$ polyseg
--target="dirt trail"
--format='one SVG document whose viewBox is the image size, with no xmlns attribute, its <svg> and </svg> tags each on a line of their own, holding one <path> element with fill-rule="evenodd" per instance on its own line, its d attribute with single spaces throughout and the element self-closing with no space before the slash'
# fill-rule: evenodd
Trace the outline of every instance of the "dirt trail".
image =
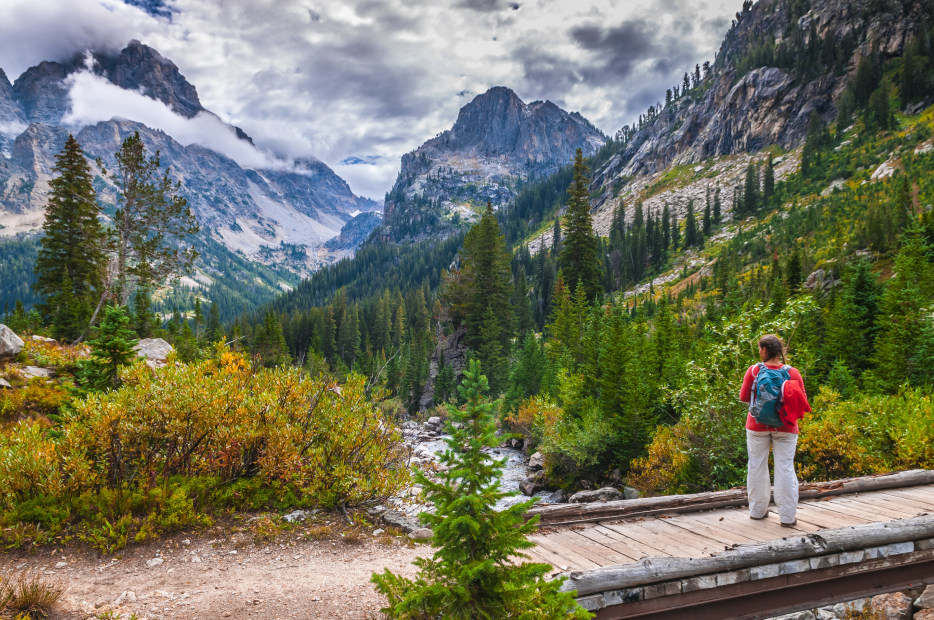
<svg viewBox="0 0 934 620">
<path fill-rule="evenodd" d="M 148 545 L 137 546 L 110 557 L 96 558 L 93 552 L 59 551 L 30 556 L 0 554 L 0 575 L 30 570 L 67 587 L 59 606 L 62 618 L 74 619 L 107 618 L 130 619 L 135 612 L 139 620 L 175 619 L 212 620 L 216 618 L 311 619 L 378 619 L 380 607 L 386 603 L 369 582 L 371 574 L 388 568 L 397 573 L 414 576 L 413 558 L 432 553 L 428 545 L 413 546 L 406 538 L 387 535 L 355 534 L 351 543 L 337 532 L 316 540 L 305 537 L 301 528 L 268 543 L 255 540 L 249 533 L 227 535 L 217 528 L 205 534 L 179 536 Z"/>
</svg>

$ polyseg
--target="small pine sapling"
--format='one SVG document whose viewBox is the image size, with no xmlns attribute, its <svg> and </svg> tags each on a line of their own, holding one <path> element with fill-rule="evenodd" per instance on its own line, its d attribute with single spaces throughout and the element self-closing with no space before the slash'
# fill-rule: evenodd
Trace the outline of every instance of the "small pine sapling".
<svg viewBox="0 0 934 620">
<path fill-rule="evenodd" d="M 545 564 L 515 561 L 525 556 L 520 551 L 534 546 L 527 538 L 536 528 L 537 518 L 526 520 L 525 513 L 535 500 L 523 502 L 500 511 L 494 509 L 496 502 L 510 494 L 500 490 L 499 478 L 505 461 L 492 458 L 483 448 L 498 446 L 493 405 L 485 396 L 488 389 L 487 379 L 480 371 L 480 363 L 473 360 L 458 389 L 466 404 L 464 412 L 448 404 L 449 415 L 456 424 L 448 427 L 451 437 L 445 441 L 449 447 L 440 457 L 447 468 L 436 482 L 417 472 L 416 476 L 436 510 L 435 514 L 423 513 L 420 517 L 434 529 L 432 544 L 438 549 L 432 557 L 415 559 L 419 572 L 413 580 L 386 571 L 371 577 L 378 591 L 387 596 L 389 605 L 381 610 L 388 618 L 407 619 L 451 618 L 468 620 L 518 618 L 531 620 L 593 617 L 578 605 L 570 592 L 560 592 L 561 581 L 544 579 L 551 567 Z"/>
</svg>

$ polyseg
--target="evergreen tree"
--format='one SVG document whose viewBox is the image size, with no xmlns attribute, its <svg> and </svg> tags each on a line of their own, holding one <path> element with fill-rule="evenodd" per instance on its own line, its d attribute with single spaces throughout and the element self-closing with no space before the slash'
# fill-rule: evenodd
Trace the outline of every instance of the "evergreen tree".
<svg viewBox="0 0 934 620">
<path fill-rule="evenodd" d="M 500 319 L 491 307 L 487 307 L 484 321 L 481 327 L 481 344 L 476 351 L 476 356 L 481 365 L 488 369 L 487 373 L 489 377 L 489 387 L 492 394 L 499 395 L 505 390 L 508 377 L 508 361 L 503 346 L 500 342 L 498 336 L 502 330 Z"/>
<path fill-rule="evenodd" d="M 81 363 L 79 374 L 81 382 L 91 389 L 101 391 L 115 389 L 120 386 L 119 369 L 130 364 L 136 356 L 133 347 L 139 342 L 135 335 L 128 327 L 130 318 L 124 308 L 111 305 L 106 307 L 104 317 L 98 328 L 96 337 L 88 343 L 91 348 L 91 358 Z"/>
<path fill-rule="evenodd" d="M 685 233 L 684 244 L 685 248 L 702 245 L 702 239 L 698 231 L 696 219 L 694 212 L 694 205 L 693 200 L 689 200 L 685 222 Z"/>
<path fill-rule="evenodd" d="M 506 407 L 514 411 L 523 400 L 541 393 L 548 365 L 547 358 L 542 344 L 534 334 L 527 333 L 509 378 L 509 388 L 505 397 Z"/>
<path fill-rule="evenodd" d="M 254 353 L 266 368 L 287 364 L 291 362 L 278 315 L 273 310 L 268 310 L 265 314 L 263 324 L 258 326 L 254 337 L 253 348 Z"/>
<path fill-rule="evenodd" d="M 160 321 L 158 316 L 152 311 L 151 304 L 151 298 L 148 291 L 145 288 L 139 287 L 134 295 L 133 312 L 131 323 L 132 328 L 140 338 L 148 338 L 152 336 L 154 331 L 159 325 Z"/>
<path fill-rule="evenodd" d="M 774 167 L 771 155 L 767 155 L 762 187 L 762 204 L 767 207 L 771 205 L 772 197 L 774 193 L 775 178 L 774 173 Z"/>
<path fill-rule="evenodd" d="M 877 325 L 878 298 L 881 292 L 868 260 L 859 260 L 847 268 L 841 283 L 828 309 L 824 353 L 829 363 L 835 361 L 843 364 L 858 377 L 870 367 L 870 358 L 865 352 L 874 350 Z"/>
<path fill-rule="evenodd" d="M 793 294 L 797 292 L 802 279 L 802 268 L 800 254 L 797 246 L 788 259 L 785 270 L 786 280 L 789 291 Z"/>
<path fill-rule="evenodd" d="M 208 313 L 208 318 L 206 326 L 206 336 L 209 342 L 216 342 L 224 340 L 224 333 L 220 318 L 219 309 L 217 303 L 212 303 Z"/>
<path fill-rule="evenodd" d="M 461 253 L 461 268 L 456 277 L 448 280 L 442 295 L 450 309 L 452 319 L 456 325 L 463 324 L 467 327 L 466 341 L 469 347 L 476 351 L 488 343 L 487 338 L 495 338 L 501 351 L 507 351 L 511 337 L 512 319 L 510 299 L 513 289 L 508 255 L 505 248 L 505 241 L 489 202 L 485 213 L 466 235 Z M 498 330 L 489 330 L 484 328 L 488 309 L 492 309 L 498 318 Z"/>
<path fill-rule="evenodd" d="M 416 476 L 436 511 L 420 515 L 434 530 L 432 543 L 438 549 L 431 558 L 417 558 L 414 563 L 420 570 L 413 580 L 386 571 L 371 578 L 377 589 L 388 598 L 388 606 L 381 611 L 389 618 L 416 619 L 441 617 L 466 620 L 504 618 L 554 619 L 592 617 L 578 606 L 570 594 L 559 592 L 560 580 L 547 581 L 548 565 L 516 562 L 522 551 L 534 545 L 526 538 L 536 529 L 537 519 L 526 520 L 525 513 L 535 500 L 523 502 L 499 511 L 493 508 L 498 501 L 509 494 L 501 491 L 499 479 L 504 463 L 493 459 L 484 449 L 498 445 L 492 404 L 483 397 L 488 385 L 477 361 L 472 361 L 458 390 L 467 404 L 464 412 L 449 404 L 448 411 L 454 424 L 448 427 L 451 437 L 445 441 L 449 448 L 440 456 L 444 468 L 437 483 L 417 471 Z"/>
<path fill-rule="evenodd" d="M 703 213 L 702 230 L 704 237 L 709 237 L 712 231 L 712 225 L 711 200 L 710 191 L 708 187 L 706 194 L 705 208 Z"/>
<path fill-rule="evenodd" d="M 529 296 L 528 285 L 525 267 L 520 265 L 516 276 L 513 297 L 513 305 L 515 309 L 515 332 L 520 339 L 530 332 L 534 330 L 532 311 Z"/>
<path fill-rule="evenodd" d="M 573 291 L 579 283 L 584 287 L 588 300 L 594 300 L 601 289 L 601 269 L 597 239 L 593 231 L 590 213 L 588 168 L 584 162 L 581 149 L 577 149 L 574 162 L 574 177 L 568 192 L 568 206 L 565 222 L 565 237 L 560 257 L 560 264 L 567 282 Z"/>
<path fill-rule="evenodd" d="M 124 140 L 119 151 L 115 154 L 116 166 L 111 178 L 118 190 L 118 205 L 113 218 L 113 228 L 115 260 L 115 288 L 118 299 L 125 303 L 131 296 L 134 283 L 150 290 L 161 283 L 168 276 L 188 271 L 196 255 L 193 249 L 179 249 L 176 242 L 198 231 L 198 226 L 183 197 L 178 196 L 180 184 L 171 182 L 168 169 L 159 177 L 160 162 L 159 153 L 149 157 L 138 131 Z"/>
<path fill-rule="evenodd" d="M 760 192 L 759 177 L 756 166 L 751 162 L 747 167 L 743 192 L 743 215 L 750 215 L 756 213 L 759 207 L 759 198 Z"/>
<path fill-rule="evenodd" d="M 677 217 L 672 217 L 670 234 L 671 242 L 671 251 L 675 252 L 682 248 L 680 225 L 680 223 Z"/>
<path fill-rule="evenodd" d="M 439 358 L 438 371 L 433 386 L 433 400 L 434 404 L 446 403 L 454 390 L 454 372 L 453 367 L 445 363 L 444 349 L 439 350 Z"/>
<path fill-rule="evenodd" d="M 719 187 L 715 191 L 714 195 L 713 210 L 713 222 L 715 226 L 719 227 L 722 223 L 722 214 L 721 191 Z"/>
<path fill-rule="evenodd" d="M 553 236 L 551 250 L 552 256 L 559 256 L 563 248 L 562 243 L 562 230 L 559 216 L 555 218 L 553 229 Z"/>
<path fill-rule="evenodd" d="M 930 261 L 931 249 L 927 244 L 920 227 L 915 227 L 905 232 L 903 244 L 895 260 L 895 274 L 888 282 L 880 299 L 877 320 L 878 333 L 875 344 L 876 373 L 882 386 L 893 392 L 916 373 L 911 363 L 920 345 L 926 318 L 926 309 L 934 292 L 934 268 Z"/>
<path fill-rule="evenodd" d="M 34 268 L 36 279 L 34 290 L 44 298 L 38 309 L 51 320 L 52 334 L 58 339 L 73 340 L 81 336 L 87 327 L 94 307 L 101 292 L 106 261 L 104 251 L 105 233 L 98 219 L 99 212 L 90 167 L 78 142 L 70 134 L 63 148 L 56 158 L 43 227 L 43 234 Z"/>
</svg>

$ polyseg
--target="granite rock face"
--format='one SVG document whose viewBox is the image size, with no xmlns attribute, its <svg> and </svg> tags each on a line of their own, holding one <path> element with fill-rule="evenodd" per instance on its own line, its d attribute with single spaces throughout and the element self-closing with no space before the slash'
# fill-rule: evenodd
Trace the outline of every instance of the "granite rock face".
<svg viewBox="0 0 934 620">
<path fill-rule="evenodd" d="M 632 132 L 622 152 L 594 173 L 594 188 L 602 192 L 595 205 L 596 209 L 609 201 L 621 184 L 636 176 L 659 173 L 673 165 L 696 164 L 710 157 L 756 152 L 775 143 L 787 151 L 800 146 L 805 139 L 810 116 L 814 111 L 826 122 L 834 120 L 837 112 L 837 100 L 862 59 L 875 49 L 885 57 L 900 56 L 910 35 L 911 26 L 924 19 L 925 9 L 921 0 L 882 4 L 864 0 L 813 0 L 808 11 L 794 20 L 792 0 L 775 0 L 757 3 L 741 17 L 725 38 L 704 86 L 662 108 L 642 129 Z M 794 75 L 788 70 L 770 66 L 755 67 L 739 75 L 736 63 L 754 46 L 767 39 L 776 44 L 789 37 L 800 36 L 806 43 L 813 32 L 823 40 L 831 40 L 841 48 L 846 39 L 854 43 L 852 54 L 842 65 L 819 75 Z"/>
<path fill-rule="evenodd" d="M 495 87 L 475 98 L 461 109 L 454 126 L 402 157 L 401 170 L 385 204 L 385 216 L 381 232 L 388 239 L 418 238 L 451 230 L 474 218 L 476 209 L 490 202 L 497 208 L 515 197 L 520 183 L 532 176 L 542 178 L 571 163 L 578 147 L 586 157 L 606 143 L 603 134 L 579 114 L 566 112 L 550 101 L 525 103 L 509 88 Z"/>
</svg>

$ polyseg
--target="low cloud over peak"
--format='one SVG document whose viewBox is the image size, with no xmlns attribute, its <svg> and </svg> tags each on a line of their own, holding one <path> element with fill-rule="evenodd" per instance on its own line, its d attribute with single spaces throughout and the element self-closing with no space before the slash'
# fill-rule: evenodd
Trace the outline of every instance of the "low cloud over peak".
<svg viewBox="0 0 934 620">
<path fill-rule="evenodd" d="M 347 177 L 355 192 L 380 199 L 393 182 L 401 155 L 452 125 L 467 97 L 457 93 L 482 93 L 495 84 L 506 84 L 524 100 L 550 100 L 568 111 L 578 111 L 609 135 L 639 116 L 647 98 L 663 100 L 665 89 L 679 82 L 682 72 L 713 57 L 739 0 L 583 0 L 573 3 L 550 0 L 459 0 L 445 4 L 390 0 L 343 0 L 126 0 L 136 6 L 115 0 L 4 0 L 0 9 L 0 62 L 12 78 L 42 60 L 64 60 L 85 49 L 117 51 L 136 38 L 174 62 L 197 90 L 204 107 L 253 136 L 260 154 L 268 150 L 292 158 L 315 155 Z M 199 128 L 185 130 L 202 140 L 219 140 L 220 133 Z M 235 142 L 227 144 L 241 158 L 256 157 Z"/>
</svg>

